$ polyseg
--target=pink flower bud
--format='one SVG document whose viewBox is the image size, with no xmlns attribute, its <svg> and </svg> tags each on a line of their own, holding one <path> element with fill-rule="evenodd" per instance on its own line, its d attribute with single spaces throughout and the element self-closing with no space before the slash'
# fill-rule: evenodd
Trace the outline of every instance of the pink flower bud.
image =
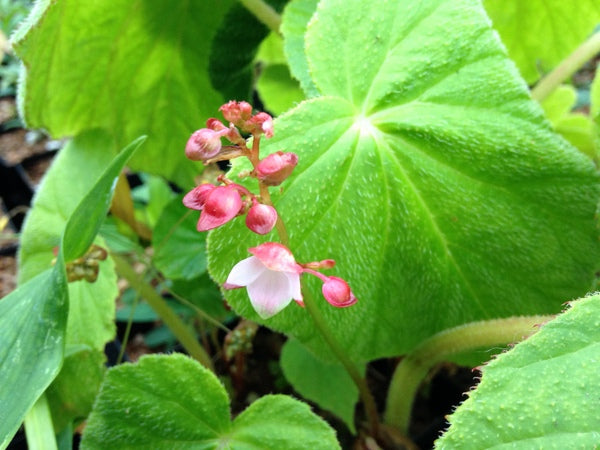
<svg viewBox="0 0 600 450">
<path fill-rule="evenodd" d="M 207 231 L 218 227 L 228 222 L 239 214 L 243 206 L 240 194 L 238 190 L 235 186 L 221 186 L 213 188 L 206 196 L 197 226 L 197 231 Z"/>
<path fill-rule="evenodd" d="M 223 113 L 224 118 L 228 121 L 240 126 L 243 121 L 250 119 L 252 112 L 252 106 L 248 103 L 244 101 L 240 102 L 234 101 L 232 100 L 225 104 L 218 109 Z"/>
<path fill-rule="evenodd" d="M 218 154 L 222 146 L 221 141 L 221 137 L 230 131 L 226 128 L 220 131 L 215 131 L 207 128 L 203 128 L 193 133 L 186 144 L 185 151 L 186 157 L 195 161 L 203 161 L 211 158 Z"/>
<path fill-rule="evenodd" d="M 277 220 L 277 211 L 271 206 L 255 202 L 248 211 L 246 218 L 246 224 L 249 229 L 255 233 L 263 235 L 269 233 L 273 228 Z"/>
<path fill-rule="evenodd" d="M 195 187 L 192 191 L 191 191 L 186 194 L 182 200 L 182 203 L 188 208 L 196 210 L 202 210 L 205 203 L 207 197 L 209 193 L 213 191 L 217 187 L 209 183 L 205 183 Z"/>
<path fill-rule="evenodd" d="M 247 131 L 253 134 L 260 134 L 264 133 L 265 137 L 269 138 L 273 136 L 273 121 L 272 117 L 268 114 L 263 112 L 258 113 L 249 120 L 247 126 Z"/>
<path fill-rule="evenodd" d="M 259 162 L 256 168 L 256 174 L 258 179 L 270 186 L 278 186 L 291 174 L 298 162 L 298 156 L 294 153 L 284 153 L 279 151 L 270 155 L 269 155 Z"/>
<path fill-rule="evenodd" d="M 227 128 L 221 121 L 215 118 L 208 118 L 206 124 L 207 128 L 212 130 L 215 131 L 220 131 Z"/>
<path fill-rule="evenodd" d="M 346 281 L 340 278 L 332 276 L 327 278 L 322 287 L 322 291 L 325 298 L 330 304 L 336 307 L 347 307 L 352 305 L 357 302 L 357 300 Z"/>
</svg>

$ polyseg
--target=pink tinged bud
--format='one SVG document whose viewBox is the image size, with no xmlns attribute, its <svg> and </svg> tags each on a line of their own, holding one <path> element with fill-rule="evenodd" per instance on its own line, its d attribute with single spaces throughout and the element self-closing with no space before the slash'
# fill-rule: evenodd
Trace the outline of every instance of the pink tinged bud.
<svg viewBox="0 0 600 450">
<path fill-rule="evenodd" d="M 247 131 L 253 134 L 260 134 L 264 133 L 265 137 L 269 138 L 273 136 L 273 121 L 272 117 L 268 114 L 263 112 L 258 113 L 249 120 L 247 126 L 248 130 Z"/>
<path fill-rule="evenodd" d="M 327 278 L 322 287 L 322 291 L 325 298 L 330 304 L 336 307 L 347 307 L 355 304 L 357 300 L 346 281 L 340 278 L 331 276 Z"/>
<path fill-rule="evenodd" d="M 260 161 L 256 167 L 256 174 L 258 179 L 270 186 L 278 186 L 292 173 L 298 162 L 298 156 L 294 153 L 284 153 L 280 151 L 269 155 Z"/>
<path fill-rule="evenodd" d="M 252 112 L 252 106 L 248 103 L 243 101 L 241 102 L 233 101 L 233 100 L 223 105 L 219 109 L 223 115 L 226 120 L 235 124 L 239 126 L 242 122 L 247 120 L 251 118 Z"/>
<path fill-rule="evenodd" d="M 258 203 L 254 203 L 250 208 L 246 216 L 246 224 L 249 229 L 255 233 L 263 235 L 269 233 L 273 228 L 277 220 L 277 211 L 271 206 Z"/>
<path fill-rule="evenodd" d="M 217 187 L 209 183 L 205 183 L 196 187 L 191 191 L 186 194 L 182 200 L 183 204 L 188 208 L 196 210 L 202 210 L 206 201 L 208 194 L 213 191 Z"/>
<path fill-rule="evenodd" d="M 336 263 L 335 260 L 331 259 L 327 259 L 321 261 L 315 262 L 311 262 L 303 264 L 303 267 L 310 269 L 318 270 L 319 269 L 330 269 L 334 267 Z"/>
<path fill-rule="evenodd" d="M 300 283 L 300 275 L 303 269 L 296 263 L 291 251 L 281 244 L 268 242 L 248 250 L 255 255 L 241 261 L 234 266 L 225 283 L 223 288 L 230 289 L 246 287 L 252 305 L 261 318 L 266 319 L 276 314 L 284 308 L 293 300 L 302 304 L 302 297 Z"/>
<path fill-rule="evenodd" d="M 209 118 L 206 123 L 207 128 L 210 129 L 214 131 L 220 131 L 228 128 L 225 126 L 222 122 L 215 118 Z"/>
<path fill-rule="evenodd" d="M 213 229 L 226 223 L 238 215 L 243 206 L 239 191 L 233 186 L 220 186 L 215 188 L 210 192 L 206 196 L 197 226 L 197 231 L 207 231 Z"/>
<path fill-rule="evenodd" d="M 203 128 L 193 133 L 186 144 L 185 151 L 186 157 L 195 161 L 203 161 L 211 158 L 217 155 L 222 148 L 221 137 L 230 131 L 226 128 L 220 131 L 215 131 L 207 128 Z"/>
</svg>

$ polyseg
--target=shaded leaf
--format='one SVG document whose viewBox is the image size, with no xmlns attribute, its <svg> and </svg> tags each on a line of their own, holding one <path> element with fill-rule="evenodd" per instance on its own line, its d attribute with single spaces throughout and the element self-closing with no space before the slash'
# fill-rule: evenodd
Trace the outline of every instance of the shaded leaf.
<svg viewBox="0 0 600 450">
<path fill-rule="evenodd" d="M 588 37 L 600 20 L 600 4 L 595 0 L 578 0 L 576 7 L 571 3 L 560 0 L 484 0 L 483 3 L 511 58 L 517 65 L 526 81 L 531 84 L 538 80 L 541 74 L 548 72 L 573 51 Z"/>
</svg>

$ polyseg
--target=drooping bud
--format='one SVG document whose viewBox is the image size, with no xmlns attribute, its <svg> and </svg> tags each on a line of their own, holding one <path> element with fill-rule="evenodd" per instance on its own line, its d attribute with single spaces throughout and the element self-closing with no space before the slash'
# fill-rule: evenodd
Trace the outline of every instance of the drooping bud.
<svg viewBox="0 0 600 450">
<path fill-rule="evenodd" d="M 357 300 L 346 281 L 337 277 L 332 276 L 327 278 L 322 287 L 322 292 L 326 300 L 332 305 L 336 307 L 347 307 L 355 304 Z"/>
<path fill-rule="evenodd" d="M 213 191 L 217 187 L 209 183 L 205 183 L 195 187 L 193 190 L 192 190 L 186 194 L 182 200 L 182 203 L 188 208 L 196 210 L 202 210 L 206 201 L 208 194 Z"/>
<path fill-rule="evenodd" d="M 259 203 L 255 201 L 248 211 L 246 218 L 246 224 L 249 229 L 254 232 L 261 235 L 269 233 L 273 228 L 277 220 L 277 211 L 271 206 Z"/>
<path fill-rule="evenodd" d="M 259 180 L 270 186 L 278 186 L 292 173 L 298 162 L 298 156 L 294 153 L 286 153 L 279 151 L 269 155 L 259 162 L 256 168 L 256 175 Z"/>
<path fill-rule="evenodd" d="M 203 205 L 201 214 L 197 226 L 197 231 L 208 231 L 224 224 L 238 215 L 242 209 L 243 205 L 239 191 L 234 185 L 229 186 L 223 186 L 215 187 L 212 191 L 207 194 Z"/>
<path fill-rule="evenodd" d="M 186 157 L 195 161 L 204 161 L 209 159 L 218 154 L 222 147 L 221 138 L 229 132 L 228 128 L 219 131 L 215 131 L 207 128 L 203 128 L 193 133 L 186 144 L 185 151 Z"/>
<path fill-rule="evenodd" d="M 252 112 L 252 106 L 248 103 L 244 101 L 240 102 L 234 101 L 233 100 L 223 105 L 219 109 L 223 115 L 226 120 L 238 126 L 241 126 L 242 122 L 246 121 L 251 118 Z"/>
<path fill-rule="evenodd" d="M 247 124 L 247 131 L 253 135 L 260 134 L 264 134 L 267 139 L 273 136 L 273 121 L 272 117 L 268 114 L 263 112 L 258 113 L 249 120 Z"/>
<path fill-rule="evenodd" d="M 323 269 L 330 269 L 334 267 L 336 263 L 335 260 L 331 259 L 328 259 L 316 262 L 311 262 L 303 264 L 303 267 L 316 270 Z"/>
</svg>

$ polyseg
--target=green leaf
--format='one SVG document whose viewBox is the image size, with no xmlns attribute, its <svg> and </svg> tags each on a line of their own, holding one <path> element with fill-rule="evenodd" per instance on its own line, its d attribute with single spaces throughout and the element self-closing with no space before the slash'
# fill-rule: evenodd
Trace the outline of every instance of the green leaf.
<svg viewBox="0 0 600 450">
<path fill-rule="evenodd" d="M 65 270 L 65 261 L 77 258 L 90 247 L 108 209 L 111 193 L 119 173 L 142 141 L 138 139 L 120 153 L 84 197 L 67 222 L 60 244 L 56 265 L 38 274 L 0 301 L 0 328 L 3 332 L 0 342 L 0 377 L 3 381 L 0 388 L 0 447 L 4 447 L 15 433 L 25 414 L 56 376 L 63 361 L 69 302 Z"/>
<path fill-rule="evenodd" d="M 549 95 L 542 103 L 542 108 L 551 122 L 555 130 L 576 147 L 588 156 L 593 157 L 595 152 L 593 134 L 593 124 L 589 117 L 581 113 L 572 113 L 571 109 L 576 105 L 577 95 L 576 91 L 573 87 L 564 85 L 558 88 Z"/>
<path fill-rule="evenodd" d="M 290 236 L 290 247 L 300 263 L 332 258 L 338 262 L 332 273 L 349 281 L 359 303 L 346 309 L 334 309 L 320 297 L 320 285 L 314 277 L 304 277 L 305 288 L 319 294 L 318 307 L 338 340 L 355 361 L 405 353 L 432 334 L 467 322 L 514 315 L 558 312 L 565 299 L 579 297 L 590 288 L 600 255 L 595 213 L 600 191 L 598 175 L 590 160 L 555 134 L 508 59 L 478 0 L 397 1 L 380 4 L 341 0 L 322 0 L 306 35 L 307 56 L 315 83 L 324 95 L 306 102 L 275 120 L 275 136 L 264 143 L 266 152 L 280 150 L 298 152 L 299 163 L 291 177 L 272 196 Z M 265 237 L 253 236 L 238 219 L 210 233 L 208 240 L 209 272 L 218 283 L 224 282 L 235 263 L 249 256 L 248 248 L 266 240 L 276 240 L 275 232 Z M 327 347 L 315 330 L 306 311 L 294 304 L 266 322 L 253 312 L 245 289 L 225 292 L 229 304 L 240 314 L 292 335 L 320 356 L 327 357 Z M 230 178 L 249 166 L 237 158 Z M 257 189 L 252 179 L 246 187 Z"/>
<path fill-rule="evenodd" d="M 309 70 L 308 62 L 305 51 L 305 44 L 304 35 L 307 29 L 308 24 L 316 9 L 319 0 L 292 0 L 286 7 L 282 16 L 281 31 L 284 37 L 284 48 L 286 56 L 288 60 L 291 73 L 299 82 L 307 97 L 309 98 L 319 96 L 319 91 L 312 79 Z"/>
<path fill-rule="evenodd" d="M 568 311 L 542 326 L 540 331 L 483 367 L 481 381 L 475 390 L 469 393 L 469 397 L 449 418 L 451 425 L 447 432 L 436 442 L 436 449 L 454 449 L 514 448 L 519 449 L 542 448 L 594 448 L 600 441 L 600 417 L 597 413 L 600 387 L 596 362 L 600 359 L 600 296 L 595 296 L 573 302 Z"/>
<path fill-rule="evenodd" d="M 154 449 L 191 448 L 215 449 L 272 448 L 298 449 L 303 448 L 329 449 L 338 447 L 333 430 L 324 422 L 312 413 L 308 406 L 285 396 L 267 396 L 256 402 L 231 423 L 228 398 L 224 388 L 216 376 L 195 361 L 181 354 L 143 356 L 136 365 L 124 364 L 109 371 L 83 436 L 82 449 L 150 447 Z"/>
<path fill-rule="evenodd" d="M 269 34 L 268 28 L 264 25 L 242 4 L 236 3 L 230 9 L 217 32 L 213 42 L 210 57 L 209 73 L 213 86 L 221 92 L 224 98 L 250 101 L 252 97 L 252 92 L 255 76 L 254 60 L 260 44 Z M 267 3 L 279 12 L 287 0 L 268 0 Z"/>
<path fill-rule="evenodd" d="M 182 203 L 183 196 L 177 196 L 164 209 L 153 232 L 152 243 L 155 250 L 153 258 L 154 265 L 168 278 L 189 280 L 202 275 L 206 270 L 205 233 L 199 233 L 196 229 L 196 223 L 198 219 L 198 213 L 187 208 Z"/>
<path fill-rule="evenodd" d="M 516 63 L 526 81 L 531 84 L 538 80 L 543 72 L 548 72 L 573 51 L 594 29 L 600 20 L 600 4 L 595 0 L 579 0 L 575 8 L 571 3 L 560 0 L 484 0 L 483 3 L 510 56 Z"/>
<path fill-rule="evenodd" d="M 290 109 L 305 98 L 303 93 L 298 84 L 298 82 L 292 79 L 287 65 L 281 64 L 265 66 L 257 83 L 257 89 L 264 104 L 267 109 L 274 114 L 278 115 Z"/>
<path fill-rule="evenodd" d="M 212 116 L 223 101 L 221 95 L 212 88 L 208 74 L 210 44 L 232 1 L 204 2 L 173 2 L 169 0 L 160 0 L 149 3 L 143 0 L 102 0 L 82 5 L 78 0 L 38 1 L 30 18 L 14 36 L 14 48 L 27 67 L 26 83 L 20 91 L 21 112 L 30 127 L 47 129 L 53 137 L 71 136 L 91 128 L 103 128 L 113 135 L 119 148 L 143 133 L 149 136 L 144 152 L 140 152 L 131 162 L 132 168 L 166 176 L 183 184 L 189 184 L 201 166 L 192 163 L 184 157 L 184 146 L 191 132 L 200 127 L 208 116 Z"/>
<path fill-rule="evenodd" d="M 342 365 L 327 363 L 319 359 L 309 351 L 296 340 L 290 338 L 282 348 L 280 360 L 281 367 L 286 378 L 298 393 L 307 399 L 316 403 L 322 408 L 332 412 L 342 419 L 352 433 L 356 433 L 354 422 L 354 411 L 359 396 L 358 389 Z"/>
<path fill-rule="evenodd" d="M 79 422 L 86 418 L 92 409 L 93 403 L 98 392 L 105 372 L 105 356 L 103 351 L 80 346 L 69 353 L 69 348 L 67 347 L 66 355 L 61 369 L 57 377 L 45 392 L 51 408 L 53 424 L 56 431 L 64 429 L 71 421 Z"/>
</svg>

